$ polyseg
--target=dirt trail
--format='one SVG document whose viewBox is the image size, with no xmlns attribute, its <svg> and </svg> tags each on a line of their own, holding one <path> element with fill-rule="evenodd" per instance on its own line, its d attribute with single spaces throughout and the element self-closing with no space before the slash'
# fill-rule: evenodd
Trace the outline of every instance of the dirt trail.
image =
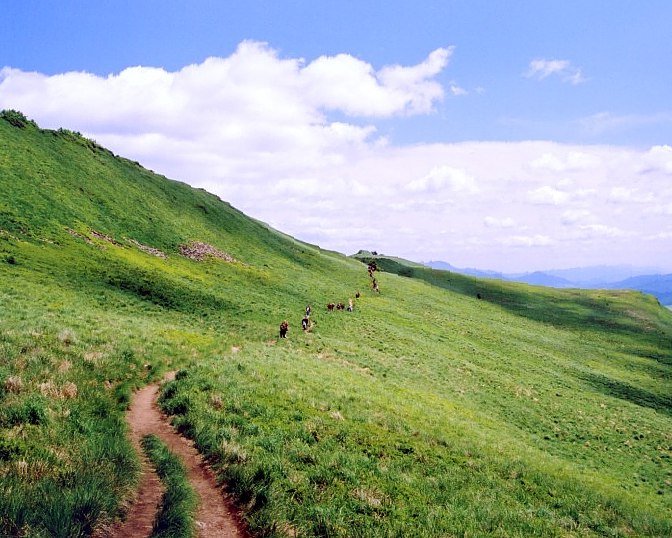
<svg viewBox="0 0 672 538">
<path fill-rule="evenodd" d="M 191 441 L 176 433 L 156 404 L 158 385 L 150 385 L 135 393 L 127 417 L 131 430 L 132 441 L 141 454 L 140 441 L 147 434 L 155 434 L 165 443 L 172 452 L 181 458 L 186 468 L 190 482 L 200 499 L 199 509 L 196 515 L 196 525 L 199 537 L 243 538 L 247 535 L 231 504 L 225 497 L 221 489 L 217 487 L 214 475 L 193 445 Z M 153 520 L 164 488 L 150 463 L 143 455 L 142 474 L 136 502 L 132 506 L 125 521 L 97 535 L 101 537 L 128 538 L 148 537 L 151 533 Z"/>
</svg>

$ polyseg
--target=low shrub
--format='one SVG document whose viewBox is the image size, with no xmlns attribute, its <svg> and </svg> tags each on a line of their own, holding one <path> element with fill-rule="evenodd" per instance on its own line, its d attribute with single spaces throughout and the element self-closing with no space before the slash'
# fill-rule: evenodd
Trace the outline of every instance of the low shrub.
<svg viewBox="0 0 672 538">
<path fill-rule="evenodd" d="M 24 114 L 18 111 L 9 109 L 0 112 L 0 117 L 6 121 L 11 125 L 17 128 L 22 129 L 30 125 L 37 127 L 35 123 L 27 118 Z"/>
</svg>

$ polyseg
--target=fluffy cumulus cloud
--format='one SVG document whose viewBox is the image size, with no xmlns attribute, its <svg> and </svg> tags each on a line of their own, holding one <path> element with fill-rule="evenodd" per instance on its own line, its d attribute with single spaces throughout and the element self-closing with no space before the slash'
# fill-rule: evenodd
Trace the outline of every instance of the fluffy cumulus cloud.
<svg viewBox="0 0 672 538">
<path fill-rule="evenodd" d="M 672 176 L 672 146 L 666 145 L 661 146 L 655 146 L 650 149 L 645 156 L 644 160 L 647 168 L 651 168 L 654 170 L 661 170 Z"/>
<path fill-rule="evenodd" d="M 612 188 L 609 194 L 609 200 L 615 203 L 624 203 L 629 204 L 633 203 L 642 204 L 649 204 L 654 201 L 655 197 L 653 193 L 649 192 L 640 192 L 639 190 L 624 186 L 618 186 L 613 188 Z"/>
<path fill-rule="evenodd" d="M 403 122 L 411 115 L 432 114 L 446 95 L 463 95 L 458 80 L 443 86 L 439 81 L 454 51 L 449 47 L 437 49 L 416 65 L 376 67 L 347 53 L 308 60 L 282 57 L 265 43 L 243 42 L 229 57 L 213 57 L 173 72 L 153 67 L 132 67 L 106 77 L 74 72 L 48 76 L 6 67 L 0 71 L 0 108 L 19 109 L 44 127 L 77 129 L 113 150 L 165 175 L 207 189 L 252 216 L 301 239 L 349 254 L 363 248 L 419 260 L 443 259 L 457 265 L 513 271 L 604 263 L 658 263 L 662 252 L 669 252 L 672 245 L 672 147 L 660 146 L 640 150 L 617 147 L 568 145 L 549 142 L 472 142 L 394 146 L 378 130 L 381 117 Z M 530 77 L 567 76 L 572 64 L 542 62 L 531 66 Z"/>
<path fill-rule="evenodd" d="M 305 95 L 315 108 L 339 110 L 351 116 L 369 116 L 383 117 L 402 114 L 414 114 L 430 112 L 437 101 L 443 99 L 444 89 L 433 78 L 441 72 L 446 65 L 452 53 L 452 48 L 441 48 L 432 52 L 425 61 L 415 66 L 387 66 L 376 72 L 370 64 L 346 54 L 341 54 L 331 57 L 323 56 L 313 61 L 300 71 Z"/>
<path fill-rule="evenodd" d="M 586 81 L 580 69 L 572 65 L 571 61 L 563 60 L 537 58 L 532 60 L 529 64 L 528 68 L 524 75 L 526 78 L 533 78 L 538 80 L 542 80 L 550 76 L 558 76 L 563 82 L 567 82 L 576 85 Z"/>
<path fill-rule="evenodd" d="M 538 234 L 527 236 L 523 235 L 507 236 L 503 237 L 500 241 L 504 246 L 513 247 L 539 247 L 552 245 L 555 241 L 549 236 Z"/>
<path fill-rule="evenodd" d="M 590 224 L 579 226 L 577 230 L 580 232 L 584 232 L 588 237 L 601 236 L 613 238 L 632 236 L 634 232 L 622 229 L 617 226 L 613 226 L 601 224 Z"/>
<path fill-rule="evenodd" d="M 591 217 L 591 213 L 589 210 L 577 208 L 578 209 L 571 209 L 564 211 L 561 215 L 561 223 L 567 226 L 572 226 L 581 221 L 583 221 Z"/>
<path fill-rule="evenodd" d="M 528 193 L 530 201 L 535 204 L 565 205 L 570 199 L 570 194 L 562 191 L 550 186 L 542 186 Z"/>
<path fill-rule="evenodd" d="M 569 151 L 562 155 L 558 155 L 553 153 L 545 153 L 531 163 L 531 167 L 538 170 L 546 170 L 553 173 L 577 170 L 585 170 L 598 168 L 600 164 L 599 159 L 594 155 L 581 151 Z"/>
<path fill-rule="evenodd" d="M 478 191 L 474 178 L 469 175 L 465 170 L 455 168 L 445 165 L 435 166 L 425 175 L 421 178 L 412 180 L 406 185 L 406 189 L 411 192 L 431 192 L 435 193 L 440 191 L 473 193 Z"/>
<path fill-rule="evenodd" d="M 498 228 L 511 228 L 516 226 L 515 220 L 510 217 L 500 218 L 489 216 L 484 217 L 484 224 L 489 227 Z"/>
</svg>

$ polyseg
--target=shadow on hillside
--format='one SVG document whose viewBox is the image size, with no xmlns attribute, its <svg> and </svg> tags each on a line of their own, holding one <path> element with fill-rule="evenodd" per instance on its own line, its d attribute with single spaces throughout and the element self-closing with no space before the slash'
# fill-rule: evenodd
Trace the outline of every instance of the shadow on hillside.
<svg viewBox="0 0 672 538">
<path fill-rule="evenodd" d="M 581 331 L 590 330 L 635 335 L 639 341 L 646 341 L 661 349 L 670 349 L 670 337 L 665 331 L 658 328 L 653 320 L 643 320 L 628 312 L 623 303 L 623 299 L 611 297 L 611 292 L 595 290 L 563 289 L 548 288 L 504 281 L 471 277 L 447 271 L 411 266 L 389 258 L 375 258 L 378 267 L 384 271 L 397 274 L 401 276 L 423 280 L 432 285 L 494 304 L 507 310 L 516 315 L 558 327 L 564 327 Z M 668 363 L 672 358 L 672 351 L 664 357 L 658 357 L 659 362 Z"/>
<path fill-rule="evenodd" d="M 624 353 L 632 355 L 657 363 L 657 367 L 649 368 L 651 375 L 657 377 L 661 377 L 672 380 L 672 369 L 667 369 L 666 367 L 672 367 L 672 346 L 669 345 L 658 350 L 654 350 L 650 348 L 639 348 L 626 346 L 621 349 Z"/>
<path fill-rule="evenodd" d="M 668 416 L 672 416 L 672 397 L 660 396 L 640 388 L 597 374 L 585 374 L 580 376 L 593 387 L 605 395 L 610 396 L 631 402 L 641 407 L 649 408 Z"/>
</svg>

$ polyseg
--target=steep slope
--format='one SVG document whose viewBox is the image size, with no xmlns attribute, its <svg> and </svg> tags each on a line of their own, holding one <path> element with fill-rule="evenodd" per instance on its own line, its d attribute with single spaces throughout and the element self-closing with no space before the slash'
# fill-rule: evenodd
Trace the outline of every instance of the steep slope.
<svg viewBox="0 0 672 538">
<path fill-rule="evenodd" d="M 216 243 L 245 263 L 252 264 L 267 256 L 269 250 L 290 258 L 303 248 L 284 236 L 247 217 L 216 197 L 204 191 L 192 189 L 185 184 L 168 180 L 143 168 L 139 164 L 115 156 L 94 142 L 68 130 L 48 131 L 39 129 L 28 121 L 22 129 L 3 121 L 3 201 L 0 225 L 5 231 L 31 237 L 63 240 L 66 229 L 95 230 L 120 240 L 132 239 L 175 254 L 179 245 L 195 237 Z"/>
<path fill-rule="evenodd" d="M 364 264 L 295 240 L 250 219 L 213 195 L 155 175 L 70 131 L 45 131 L 13 112 L 0 118 L 0 439 L 0 531 L 5 534 L 87 535 L 94 526 L 119 515 L 137 480 L 137 464 L 122 419 L 132 388 L 157 379 L 166 368 L 181 369 L 162 394 L 162 405 L 207 456 L 246 515 L 251 530 L 264 536 L 663 536 L 672 533 L 671 447 L 672 314 L 641 293 L 549 290 L 434 271 L 396 259 L 377 258 L 380 293 L 374 293 Z M 347 302 L 360 292 L 353 312 L 326 312 L 326 302 Z M 311 331 L 298 329 L 306 304 L 313 306 Z M 289 339 L 277 339 L 277 326 L 284 317 L 290 321 Z M 220 256 L 192 257 L 207 250 Z"/>
</svg>

